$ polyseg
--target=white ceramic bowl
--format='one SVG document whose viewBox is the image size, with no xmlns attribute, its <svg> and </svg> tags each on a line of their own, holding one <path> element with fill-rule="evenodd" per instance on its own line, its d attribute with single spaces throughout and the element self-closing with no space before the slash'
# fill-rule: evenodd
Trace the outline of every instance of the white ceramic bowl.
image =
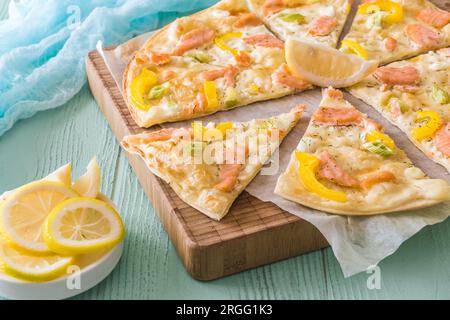
<svg viewBox="0 0 450 320">
<path fill-rule="evenodd" d="M 48 282 L 38 283 L 33 283 L 20 280 L 0 273 L 0 296 L 10 299 L 31 299 L 36 300 L 51 299 L 51 300 L 68 298 L 79 294 L 92 288 L 108 276 L 116 266 L 123 252 L 123 242 L 109 251 L 110 252 L 87 255 L 81 259 L 80 264 L 81 271 L 78 279 L 74 278 L 76 274 L 65 276 Z"/>
</svg>

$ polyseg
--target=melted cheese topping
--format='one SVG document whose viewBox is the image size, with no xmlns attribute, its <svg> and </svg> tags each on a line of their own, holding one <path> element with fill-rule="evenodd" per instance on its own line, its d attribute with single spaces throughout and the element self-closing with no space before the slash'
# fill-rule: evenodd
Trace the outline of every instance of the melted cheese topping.
<svg viewBox="0 0 450 320">
<path fill-rule="evenodd" d="M 379 61 L 383 64 L 402 59 L 414 56 L 432 49 L 436 49 L 446 47 L 450 45 L 450 23 L 441 29 L 438 29 L 421 21 L 416 18 L 417 12 L 422 9 L 429 8 L 436 9 L 438 8 L 428 1 L 422 0 L 390 0 L 403 5 L 404 17 L 402 22 L 388 25 L 384 24 L 370 23 L 374 18 L 375 13 L 371 14 L 363 14 L 357 13 L 351 28 L 345 39 L 356 41 L 359 44 L 367 51 L 369 59 Z M 421 48 L 407 37 L 404 31 L 405 27 L 410 24 L 421 24 L 434 31 L 440 36 L 439 44 L 434 48 L 425 49 Z M 396 48 L 391 53 L 385 49 L 384 42 L 387 37 L 393 37 L 397 42 Z"/>
<path fill-rule="evenodd" d="M 389 67 L 398 67 L 411 66 L 417 69 L 420 75 L 420 84 L 410 93 L 404 88 L 395 86 L 383 91 L 382 85 L 372 76 L 351 88 L 350 92 L 375 108 L 385 117 L 400 128 L 426 155 L 436 162 L 442 164 L 450 173 L 450 158 L 447 157 L 437 149 L 433 139 L 428 139 L 420 141 L 414 140 L 411 135 L 412 130 L 420 126 L 415 120 L 418 111 L 423 110 L 431 110 L 435 111 L 440 115 L 442 123 L 450 122 L 450 104 L 441 104 L 433 98 L 431 89 L 434 83 L 450 93 L 450 57 L 446 57 L 435 52 L 431 52 L 406 61 L 401 61 L 390 64 Z M 396 97 L 406 105 L 408 109 L 397 115 L 391 112 L 388 101 L 392 97 Z"/>
<path fill-rule="evenodd" d="M 320 179 L 321 183 L 330 189 L 343 192 L 347 195 L 347 202 L 343 203 L 325 199 L 306 190 L 299 175 L 299 164 L 293 154 L 287 169 L 279 178 L 276 188 L 275 193 L 289 199 L 310 207 L 329 212 L 348 214 L 358 214 L 362 215 L 395 211 L 409 206 L 416 207 L 432 204 L 450 199 L 450 188 L 444 180 L 427 178 L 422 171 L 414 166 L 402 150 L 396 149 L 394 156 L 384 157 L 368 152 L 362 148 L 364 133 L 362 127 L 357 125 L 345 126 L 321 125 L 311 123 L 299 144 L 297 150 L 318 156 L 322 151 L 328 151 L 340 166 L 354 178 L 360 181 L 379 171 L 389 171 L 395 175 L 395 181 L 379 183 L 366 190 L 358 188 L 343 187 L 326 179 Z M 325 98 L 320 105 L 328 107 L 349 107 L 350 103 L 340 100 Z"/>
</svg>

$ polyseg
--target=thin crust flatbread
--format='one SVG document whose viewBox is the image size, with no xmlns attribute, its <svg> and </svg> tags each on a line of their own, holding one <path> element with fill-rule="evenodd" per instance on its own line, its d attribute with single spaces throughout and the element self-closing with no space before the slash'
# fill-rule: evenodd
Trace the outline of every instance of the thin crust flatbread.
<svg viewBox="0 0 450 320">
<path fill-rule="evenodd" d="M 431 52 L 408 60 L 396 62 L 388 65 L 384 68 L 396 68 L 400 70 L 407 68 L 414 68 L 419 75 L 419 82 L 415 85 L 388 85 L 377 79 L 373 75 L 349 89 L 352 94 L 373 107 L 392 123 L 399 127 L 410 139 L 413 143 L 431 159 L 445 167 L 450 173 L 450 159 L 448 155 L 444 154 L 446 146 L 450 145 L 450 132 L 445 139 L 443 136 L 450 119 L 450 48 L 435 52 Z M 430 110 L 437 112 L 442 123 L 442 129 L 434 133 L 432 137 L 420 140 L 416 140 L 413 136 L 413 130 L 424 125 L 422 121 L 415 121 L 419 112 Z M 439 95 L 438 89 L 447 93 L 448 98 Z"/>
<path fill-rule="evenodd" d="M 440 9 L 430 2 L 425 0 L 392 0 L 390 1 L 373 1 L 369 5 L 367 0 L 361 6 L 366 6 L 371 5 L 368 10 L 364 10 L 364 13 L 358 10 L 349 32 L 345 37 L 343 43 L 341 50 L 350 52 L 344 42 L 349 40 L 354 42 L 362 48 L 367 54 L 367 59 L 379 61 L 380 64 L 385 64 L 398 60 L 409 58 L 428 51 L 450 46 L 450 13 Z M 388 10 L 381 10 L 377 2 L 390 2 L 400 5 L 403 12 L 398 22 L 390 22 L 385 18 L 392 13 Z"/>
<path fill-rule="evenodd" d="M 250 9 L 256 13 L 261 18 L 271 31 L 275 33 L 279 38 L 285 41 L 289 38 L 304 40 L 308 40 L 336 48 L 339 37 L 343 29 L 351 8 L 352 0 L 319 0 L 315 1 L 301 0 L 286 0 L 282 1 L 266 0 L 247 0 Z"/>
<path fill-rule="evenodd" d="M 367 145 L 368 133 L 376 131 L 382 134 L 382 127 L 364 114 L 359 112 L 334 89 L 329 89 L 324 92 L 324 96 L 320 106 L 316 111 L 306 132 L 293 155 L 286 171 L 280 176 L 276 186 L 275 193 L 285 198 L 309 207 L 331 213 L 346 215 L 373 215 L 421 208 L 430 206 L 450 199 L 450 187 L 444 180 L 427 178 L 421 170 L 413 165 L 402 150 L 394 147 L 392 155 L 380 154 L 369 150 Z M 296 156 L 296 152 L 306 153 L 320 159 L 320 165 L 315 175 L 319 182 L 328 189 L 346 194 L 345 202 L 330 200 L 307 189 L 304 182 L 300 179 L 299 162 Z M 328 116 L 331 123 L 325 122 Z"/>
<path fill-rule="evenodd" d="M 216 124 L 210 123 L 204 126 L 178 129 L 167 129 L 125 137 L 122 142 L 122 146 L 129 152 L 140 156 L 145 162 L 150 170 L 169 184 L 180 198 L 188 204 L 213 219 L 220 220 L 226 215 L 234 201 L 268 161 L 283 139 L 297 123 L 305 107 L 301 105 L 291 110 L 291 112 L 269 118 L 239 123 L 224 123 Z M 213 139 L 207 138 L 207 134 L 216 132 L 221 128 L 227 128 L 225 138 Z M 224 158 L 216 160 L 211 154 L 217 155 L 224 152 Z M 202 132 L 199 139 L 197 129 Z"/>
<path fill-rule="evenodd" d="M 151 37 L 143 47 L 137 52 L 124 71 L 123 84 L 124 97 L 131 114 L 138 125 L 142 127 L 147 127 L 166 122 L 171 122 L 195 118 L 264 100 L 277 98 L 313 87 L 310 83 L 301 79 L 293 79 L 285 63 L 283 42 L 275 37 L 264 25 L 261 21 L 252 21 L 244 1 L 234 0 L 224 0 L 205 10 L 176 20 Z M 134 81 L 141 75 L 144 69 L 151 71 L 157 79 L 156 83 L 144 89 L 140 96 L 143 100 L 143 105 L 136 102 L 133 92 Z M 158 95 L 150 95 L 154 86 L 166 86 Z M 208 80 L 210 89 L 206 89 L 205 84 Z"/>
</svg>

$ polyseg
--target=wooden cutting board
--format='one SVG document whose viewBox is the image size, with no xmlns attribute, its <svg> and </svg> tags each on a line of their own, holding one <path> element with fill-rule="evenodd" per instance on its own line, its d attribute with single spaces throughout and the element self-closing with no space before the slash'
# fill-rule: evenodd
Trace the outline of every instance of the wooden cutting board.
<svg viewBox="0 0 450 320">
<path fill-rule="evenodd" d="M 182 201 L 167 183 L 152 174 L 141 159 L 136 156 L 126 153 L 129 161 L 157 213 L 188 272 L 195 278 L 201 280 L 211 280 L 269 263 L 298 255 L 328 246 L 327 241 L 313 225 L 297 217 L 282 210 L 272 203 L 261 201 L 245 192 L 240 195 L 225 218 L 218 222 L 207 217 Z M 86 59 L 87 76 L 92 93 L 118 141 L 126 135 L 139 133 L 145 130 L 136 125 L 127 108 L 121 94 L 98 51 L 91 51 Z"/>
</svg>

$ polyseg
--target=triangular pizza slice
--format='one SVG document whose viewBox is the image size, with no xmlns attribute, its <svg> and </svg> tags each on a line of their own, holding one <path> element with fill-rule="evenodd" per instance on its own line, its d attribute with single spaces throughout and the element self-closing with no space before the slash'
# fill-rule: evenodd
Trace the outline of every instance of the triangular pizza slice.
<svg viewBox="0 0 450 320">
<path fill-rule="evenodd" d="M 296 124 L 300 118 L 304 109 L 304 105 L 299 105 L 289 112 L 266 119 L 252 120 L 248 122 L 225 122 L 216 124 L 210 123 L 203 125 L 199 122 L 193 122 L 192 128 L 171 128 L 125 137 L 122 142 L 122 146 L 130 153 L 138 154 L 145 162 L 150 170 L 169 184 L 182 200 L 211 218 L 219 220 L 225 216 L 234 201 L 268 161 L 283 139 Z"/>
<path fill-rule="evenodd" d="M 350 30 L 342 42 L 341 50 L 353 53 L 370 60 L 376 60 L 383 64 L 411 57 L 432 50 L 446 47 L 450 45 L 450 13 L 440 9 L 430 2 L 425 0 L 374 0 L 370 1 L 363 1 L 360 5 Z"/>
<path fill-rule="evenodd" d="M 450 188 L 446 181 L 438 179 L 430 179 L 418 168 L 413 165 L 406 155 L 383 130 L 382 126 L 369 118 L 346 101 L 340 91 L 330 88 L 324 91 L 322 102 L 314 114 L 307 130 L 293 154 L 287 170 L 280 176 L 276 186 L 275 194 L 309 207 L 331 213 L 347 215 L 371 215 L 427 207 L 450 199 Z"/>
<path fill-rule="evenodd" d="M 179 18 L 152 36 L 142 48 L 137 52 L 124 71 L 123 82 L 124 97 L 131 114 L 138 125 L 142 127 L 149 127 L 159 123 L 170 122 L 195 118 L 264 100 L 273 99 L 313 87 L 310 83 L 291 74 L 285 62 L 283 41 L 275 37 L 255 15 L 249 12 L 244 1 L 238 0 L 224 0 L 205 10 L 190 16 Z"/>
<path fill-rule="evenodd" d="M 380 68 L 371 76 L 350 88 L 350 93 L 372 106 L 391 122 L 396 125 L 407 134 L 411 141 L 430 158 L 443 166 L 450 172 L 450 48 L 446 48 L 418 56 L 409 60 L 398 61 Z"/>
<path fill-rule="evenodd" d="M 346 21 L 351 8 L 352 0 L 247 0 L 250 9 L 256 13 L 264 22 L 272 32 L 285 41 L 289 38 L 304 40 L 308 39 L 335 48 Z"/>
</svg>

